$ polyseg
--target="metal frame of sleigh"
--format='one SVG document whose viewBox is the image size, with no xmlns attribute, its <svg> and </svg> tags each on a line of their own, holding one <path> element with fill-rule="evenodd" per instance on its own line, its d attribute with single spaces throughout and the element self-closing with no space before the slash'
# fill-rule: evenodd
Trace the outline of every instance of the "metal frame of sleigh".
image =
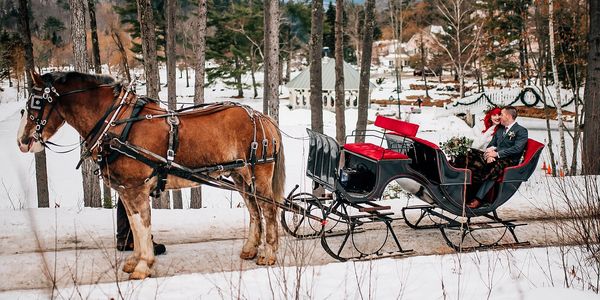
<svg viewBox="0 0 600 300">
<path fill-rule="evenodd" d="M 496 210 L 513 196 L 523 181 L 527 181 L 536 168 L 544 144 L 531 139 L 527 143 L 523 159 L 519 165 L 506 168 L 503 175 L 486 197 L 487 205 L 474 209 L 465 206 L 464 201 L 477 191 L 479 185 L 471 183 L 471 170 L 452 167 L 439 147 L 433 143 L 417 137 L 418 125 L 378 115 L 375 124 L 382 131 L 366 130 L 352 135 L 364 135 L 371 140 L 376 140 L 380 144 L 366 143 L 347 143 L 341 147 L 333 138 L 307 129 L 310 139 L 310 144 L 307 165 L 307 175 L 313 182 L 314 188 L 321 187 L 330 192 L 320 196 L 309 193 L 295 193 L 295 188 L 286 199 L 291 206 L 304 208 L 300 210 L 283 210 L 281 220 L 284 229 L 293 236 L 300 238 L 320 237 L 322 245 L 328 254 L 339 260 L 357 259 L 408 254 L 413 251 L 403 249 L 392 225 L 392 221 L 403 220 L 412 229 L 425 229 L 438 228 L 447 244 L 457 251 L 499 247 L 513 247 L 529 244 L 519 240 L 514 229 L 525 224 L 499 218 Z M 378 203 L 387 185 L 393 181 L 397 181 L 403 189 L 428 204 L 402 207 L 402 217 L 394 213 L 390 207 Z M 373 228 L 372 224 L 384 224 L 386 235 L 375 240 L 368 232 Z M 475 246 L 464 246 L 465 237 L 470 237 Z M 475 217 L 483 217 L 484 221 L 471 221 Z"/>
</svg>

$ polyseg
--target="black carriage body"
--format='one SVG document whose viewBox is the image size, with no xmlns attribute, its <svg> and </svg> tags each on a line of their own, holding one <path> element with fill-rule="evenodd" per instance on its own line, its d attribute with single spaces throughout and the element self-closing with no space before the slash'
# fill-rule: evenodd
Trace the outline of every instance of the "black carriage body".
<svg viewBox="0 0 600 300">
<path fill-rule="evenodd" d="M 531 139 L 528 142 L 523 162 L 517 166 L 506 168 L 503 178 L 498 181 L 485 200 L 491 204 L 474 209 L 467 208 L 464 203 L 470 199 L 480 186 L 471 182 L 471 170 L 452 167 L 441 149 L 434 143 L 415 137 L 418 125 L 379 116 L 374 125 L 384 128 L 383 132 L 371 131 L 367 134 L 380 134 L 381 145 L 365 144 L 347 144 L 342 147 L 331 137 L 308 130 L 310 138 L 310 146 L 307 167 L 307 176 L 326 189 L 351 202 L 359 203 L 379 200 L 385 188 L 394 179 L 408 179 L 412 185 L 418 187 L 411 191 L 416 196 L 432 205 L 458 216 L 472 217 L 484 215 L 493 212 L 513 196 L 522 182 L 526 181 L 535 170 L 543 145 Z M 383 148 L 384 140 L 387 145 Z"/>
</svg>

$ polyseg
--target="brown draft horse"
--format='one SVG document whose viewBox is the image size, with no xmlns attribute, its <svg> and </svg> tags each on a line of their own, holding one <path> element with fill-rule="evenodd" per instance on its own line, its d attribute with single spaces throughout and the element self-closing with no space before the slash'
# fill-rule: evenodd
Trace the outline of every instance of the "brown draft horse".
<svg viewBox="0 0 600 300">
<path fill-rule="evenodd" d="M 248 165 L 227 171 L 214 171 L 210 176 L 230 176 L 246 202 L 250 215 L 249 234 L 239 257 L 250 260 L 256 257 L 258 265 L 271 265 L 275 263 L 278 246 L 278 207 L 272 202 L 258 200 L 253 194 L 279 202 L 283 200 L 285 172 L 281 134 L 270 118 L 245 106 L 236 106 L 208 114 L 195 114 L 194 110 L 179 116 L 179 144 L 175 159 L 178 164 L 192 169 L 242 159 L 247 162 L 252 141 L 277 141 L 268 145 L 267 153 L 278 152 L 275 162 L 255 165 L 254 173 Z M 42 75 L 33 74 L 34 89 L 23 115 L 17 139 L 21 152 L 38 152 L 44 149 L 44 144 L 65 122 L 75 128 L 82 137 L 86 137 L 104 115 L 121 100 L 125 99 L 122 110 L 118 111 L 117 120 L 129 117 L 137 98 L 134 93 L 124 97 L 126 90 L 111 77 L 91 75 L 74 72 L 55 72 Z M 151 275 L 151 268 L 155 260 L 151 238 L 151 216 L 149 196 L 157 184 L 157 176 L 151 177 L 153 170 L 145 164 L 121 154 L 110 164 L 100 164 L 102 177 L 113 189 L 117 190 L 126 209 L 134 238 L 134 252 L 125 261 L 123 271 L 130 273 L 130 279 L 142 279 Z M 164 156 L 167 150 L 170 126 L 163 117 L 133 122 L 127 142 Z M 195 182 L 168 175 L 166 189 L 176 189 L 198 186 Z M 166 113 L 157 103 L 151 102 L 144 106 L 139 116 Z M 259 249 L 263 233 L 262 220 L 264 216 L 266 229 L 265 236 L 266 243 Z M 119 135 L 125 124 L 110 127 L 109 131 Z M 257 157 L 262 155 L 263 147 L 257 147 Z M 96 161 L 98 152 L 96 148 L 92 156 Z M 252 190 L 252 173 L 256 178 Z"/>
</svg>

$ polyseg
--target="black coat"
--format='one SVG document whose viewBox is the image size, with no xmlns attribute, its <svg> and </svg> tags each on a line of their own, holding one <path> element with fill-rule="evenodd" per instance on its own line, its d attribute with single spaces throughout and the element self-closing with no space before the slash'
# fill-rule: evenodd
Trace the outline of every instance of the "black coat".
<svg viewBox="0 0 600 300">
<path fill-rule="evenodd" d="M 500 159 L 509 159 L 513 161 L 519 161 L 525 149 L 528 139 L 528 133 L 527 129 L 521 126 L 516 122 L 505 135 L 505 128 L 503 125 L 497 130 L 488 146 L 488 147 L 495 146 Z"/>
</svg>

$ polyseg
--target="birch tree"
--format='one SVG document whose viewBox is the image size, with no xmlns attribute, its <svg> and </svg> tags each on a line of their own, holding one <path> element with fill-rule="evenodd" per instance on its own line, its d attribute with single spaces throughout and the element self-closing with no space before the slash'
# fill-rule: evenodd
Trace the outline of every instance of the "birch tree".
<svg viewBox="0 0 600 300">
<path fill-rule="evenodd" d="M 316 132 L 323 133 L 323 114 L 322 91 L 322 65 L 321 58 L 323 38 L 323 0 L 314 0 L 312 4 L 311 19 L 310 59 L 310 95 L 311 117 L 311 129 Z"/>
<path fill-rule="evenodd" d="M 555 44 L 555 40 L 554 35 L 555 35 L 554 24 L 554 9 L 553 0 L 549 0 L 548 4 L 549 6 L 549 36 L 550 54 L 550 58 L 552 69 L 554 84 L 555 92 L 556 90 L 554 103 L 556 107 L 558 125 L 559 135 L 559 139 L 560 155 L 561 161 L 559 166 L 566 174 L 567 170 L 567 165 L 565 141 L 564 132 L 564 127 L 562 115 L 561 95 L 560 84 L 558 73 L 556 58 Z"/>
<path fill-rule="evenodd" d="M 31 94 L 33 85 L 31 74 L 34 70 L 33 43 L 32 45 L 30 26 L 30 9 L 28 0 L 19 0 L 18 3 L 20 30 L 24 47 L 26 84 L 27 94 Z M 36 153 L 34 157 L 35 164 L 37 195 L 38 207 L 49 207 L 49 201 L 48 182 L 46 160 L 46 153 L 44 149 L 43 151 Z"/>
<path fill-rule="evenodd" d="M 194 104 L 198 105 L 204 103 L 204 90 L 205 68 L 206 39 L 207 9 L 207 0 L 199 0 L 198 5 L 198 27 L 196 39 L 197 39 L 196 59 L 195 66 L 195 76 L 194 99 Z M 202 191 L 200 186 L 195 188 L 192 188 L 191 193 L 190 208 L 195 209 L 202 208 Z"/>
<path fill-rule="evenodd" d="M 371 58 L 373 38 L 373 29 L 375 20 L 374 16 L 375 0 L 367 0 L 365 6 L 364 27 L 363 31 L 362 46 L 360 65 L 359 96 L 358 103 L 358 116 L 356 126 L 357 133 L 366 130 L 368 112 L 369 98 Z M 363 143 L 365 140 L 365 136 L 359 134 L 356 138 L 356 143 Z"/>
<path fill-rule="evenodd" d="M 343 28 L 344 2 L 343 0 L 336 0 L 335 33 L 335 90 L 335 104 L 336 126 L 336 140 L 340 145 L 344 145 L 346 131 L 345 120 L 345 98 L 344 75 L 343 37 L 344 33 Z"/>
</svg>

